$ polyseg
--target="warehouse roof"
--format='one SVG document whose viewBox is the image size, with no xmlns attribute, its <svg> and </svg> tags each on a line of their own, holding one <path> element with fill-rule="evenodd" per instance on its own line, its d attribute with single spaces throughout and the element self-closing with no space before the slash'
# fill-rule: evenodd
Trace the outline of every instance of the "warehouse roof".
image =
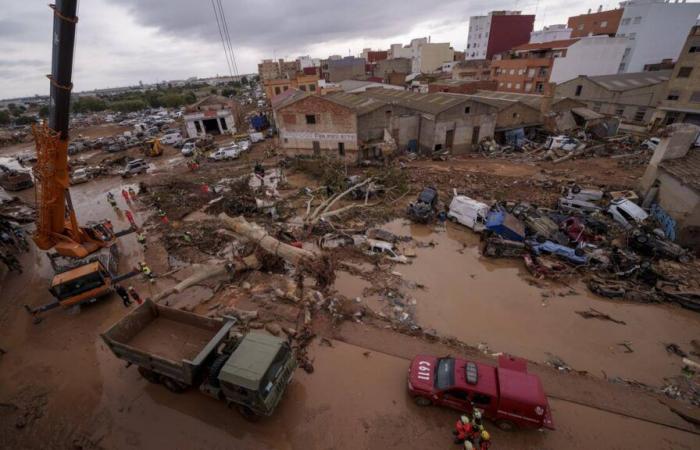
<svg viewBox="0 0 700 450">
<path fill-rule="evenodd" d="M 271 104 L 273 109 L 278 109 L 282 107 L 286 106 L 304 98 L 311 95 L 307 92 L 296 89 L 289 89 L 271 98 Z"/>
<path fill-rule="evenodd" d="M 685 185 L 696 191 L 700 191 L 700 150 L 696 149 L 691 149 L 685 157 L 663 161 L 659 165 L 659 166 L 681 182 L 681 184 Z"/>
<path fill-rule="evenodd" d="M 610 91 L 625 91 L 655 85 L 669 80 L 673 70 L 660 70 L 662 71 L 628 73 L 586 77 L 595 83 Z"/>
<path fill-rule="evenodd" d="M 410 91 L 402 91 L 383 89 L 372 89 L 358 95 L 365 97 L 370 97 L 384 102 L 387 104 L 396 104 L 408 108 L 431 114 L 438 114 L 464 102 L 473 100 L 467 96 L 447 93 L 433 93 L 423 94 Z"/>
<path fill-rule="evenodd" d="M 359 115 L 365 114 L 374 110 L 386 104 L 386 103 L 378 99 L 373 98 L 360 95 L 343 92 L 337 92 L 321 97 L 338 104 L 351 109 Z"/>
</svg>

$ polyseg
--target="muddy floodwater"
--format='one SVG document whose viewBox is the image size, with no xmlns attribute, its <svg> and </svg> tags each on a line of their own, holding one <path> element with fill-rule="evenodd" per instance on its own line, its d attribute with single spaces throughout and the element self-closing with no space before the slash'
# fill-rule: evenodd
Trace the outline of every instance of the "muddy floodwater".
<svg viewBox="0 0 700 450">
<path fill-rule="evenodd" d="M 548 287 L 533 286 L 526 279 L 526 270 L 521 260 L 483 258 L 478 251 L 479 236 L 464 227 L 448 223 L 446 228 L 418 225 L 402 220 L 395 220 L 382 227 L 398 235 L 409 235 L 423 243 L 434 242 L 436 246 L 415 248 L 416 256 L 409 265 L 396 264 L 393 269 L 405 279 L 424 285 L 426 289 L 404 289 L 406 296 L 415 299 L 415 321 L 425 329 L 434 329 L 442 335 L 452 336 L 475 346 L 483 343 L 492 352 L 506 352 L 536 361 L 545 361 L 556 355 L 576 370 L 583 370 L 599 377 L 624 377 L 655 385 L 663 385 L 663 377 L 679 375 L 682 365 L 680 358 L 665 351 L 664 343 L 674 343 L 688 347 L 692 339 L 700 339 L 700 315 L 671 305 L 651 305 L 607 300 L 590 293 L 584 285 L 574 279 L 571 285 L 549 283 Z M 360 296 L 368 284 L 365 280 L 341 272 L 336 287 L 339 292 L 352 298 Z M 626 323 L 626 325 L 605 321 L 584 319 L 575 312 L 594 308 Z M 365 300 L 370 307 L 377 304 L 376 296 Z"/>
</svg>

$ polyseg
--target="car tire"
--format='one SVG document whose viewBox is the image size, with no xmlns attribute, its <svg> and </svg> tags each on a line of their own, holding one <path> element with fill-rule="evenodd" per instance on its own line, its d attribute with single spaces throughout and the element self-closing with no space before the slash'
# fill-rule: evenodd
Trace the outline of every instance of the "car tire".
<svg viewBox="0 0 700 450">
<path fill-rule="evenodd" d="M 581 187 L 577 185 L 575 185 L 571 188 L 571 192 L 575 194 L 577 194 L 581 192 Z"/>
<path fill-rule="evenodd" d="M 433 405 L 432 404 L 432 402 L 429 398 L 418 396 L 414 398 L 414 403 L 418 406 L 424 407 Z"/>
<path fill-rule="evenodd" d="M 577 248 L 574 250 L 574 254 L 579 257 L 584 256 L 585 253 L 583 249 L 579 248 Z"/>
<path fill-rule="evenodd" d="M 640 234 L 635 236 L 635 241 L 640 244 L 645 244 L 649 241 L 649 237 L 647 235 L 643 234 Z"/>
<path fill-rule="evenodd" d="M 155 384 L 160 384 L 161 382 L 161 376 L 155 372 L 149 369 L 147 369 L 143 367 L 138 367 L 138 371 L 141 376 L 149 382 Z"/>
<path fill-rule="evenodd" d="M 512 422 L 508 420 L 504 419 L 500 419 L 495 422 L 496 426 L 501 430 L 506 432 L 510 432 L 516 430 L 516 425 Z"/>
<path fill-rule="evenodd" d="M 165 387 L 169 390 L 174 393 L 180 393 L 184 392 L 187 388 L 185 385 L 171 378 L 167 377 L 163 377 L 163 383 Z"/>
<path fill-rule="evenodd" d="M 686 254 L 683 254 L 678 257 L 678 262 L 683 263 L 681 264 L 686 264 L 690 262 L 690 256 Z"/>
</svg>

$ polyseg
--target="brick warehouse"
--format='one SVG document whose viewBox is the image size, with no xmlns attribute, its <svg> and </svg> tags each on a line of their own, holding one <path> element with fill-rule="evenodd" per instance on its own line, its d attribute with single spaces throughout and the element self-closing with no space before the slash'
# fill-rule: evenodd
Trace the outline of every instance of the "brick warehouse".
<svg viewBox="0 0 700 450">
<path fill-rule="evenodd" d="M 421 94 L 405 91 L 393 91 L 382 89 L 372 89 L 359 94 L 336 93 L 321 97 L 313 97 L 306 93 L 295 91 L 273 99 L 274 116 L 280 133 L 280 144 L 288 154 L 326 154 L 353 160 L 382 156 L 379 147 L 387 131 L 393 138 L 399 151 L 419 151 L 426 154 L 435 151 L 449 150 L 455 153 L 471 151 L 485 138 L 494 136 L 497 108 L 489 104 L 465 96 L 444 93 Z"/>
</svg>

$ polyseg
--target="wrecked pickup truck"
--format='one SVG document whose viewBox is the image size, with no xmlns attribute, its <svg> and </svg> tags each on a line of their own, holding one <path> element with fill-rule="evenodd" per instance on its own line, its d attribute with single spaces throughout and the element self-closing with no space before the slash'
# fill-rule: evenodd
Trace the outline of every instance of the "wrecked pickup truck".
<svg viewBox="0 0 700 450">
<path fill-rule="evenodd" d="M 172 392 L 179 393 L 191 387 L 198 387 L 201 392 L 237 408 L 244 418 L 254 421 L 263 416 L 271 415 L 281 400 L 297 365 L 294 352 L 284 339 L 253 331 L 244 336 L 234 331 L 234 318 L 214 319 L 159 305 L 147 300 L 102 334 L 102 338 L 115 356 L 137 366 L 140 374 L 151 383 L 161 383 Z"/>
<path fill-rule="evenodd" d="M 417 201 L 409 204 L 407 212 L 409 218 L 415 222 L 422 223 L 427 223 L 433 220 L 436 214 L 438 201 L 438 193 L 436 189 L 431 187 L 425 187 L 418 197 Z"/>
</svg>

